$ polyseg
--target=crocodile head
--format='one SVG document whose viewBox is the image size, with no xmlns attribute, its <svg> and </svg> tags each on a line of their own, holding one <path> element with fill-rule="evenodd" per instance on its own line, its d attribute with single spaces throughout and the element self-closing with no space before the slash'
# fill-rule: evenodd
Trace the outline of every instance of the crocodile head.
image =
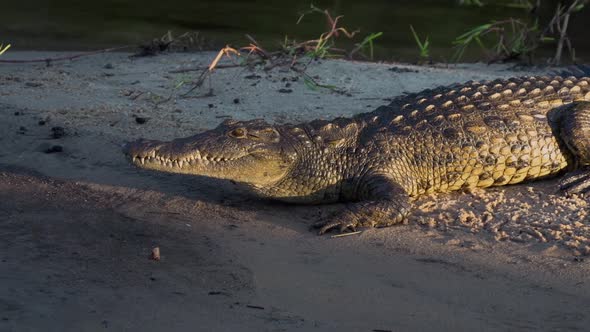
<svg viewBox="0 0 590 332">
<path fill-rule="evenodd" d="M 147 140 L 140 140 L 126 145 L 124 150 L 134 164 L 142 168 L 173 173 L 180 173 L 204 176 L 223 179 L 228 179 L 257 186 L 264 186 L 279 180 L 287 173 L 295 158 L 295 151 L 285 137 L 281 137 L 280 131 L 262 120 L 242 121 L 226 120 L 216 128 L 190 137 L 177 139 L 167 142 Z"/>
</svg>

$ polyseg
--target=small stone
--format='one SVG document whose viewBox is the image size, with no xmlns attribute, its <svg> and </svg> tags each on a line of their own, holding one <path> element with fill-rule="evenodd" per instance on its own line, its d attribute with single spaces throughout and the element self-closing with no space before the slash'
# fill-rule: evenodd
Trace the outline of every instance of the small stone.
<svg viewBox="0 0 590 332">
<path fill-rule="evenodd" d="M 136 117 L 135 119 L 136 123 L 141 124 L 145 124 L 149 119 L 150 118 L 140 117 Z"/>
<path fill-rule="evenodd" d="M 233 98 L 233 103 L 235 104 L 239 104 L 240 103 L 240 99 L 239 98 L 235 98 L 234 100 Z"/>
<path fill-rule="evenodd" d="M 26 82 L 25 85 L 27 87 L 41 87 L 43 84 L 42 83 L 34 82 Z"/>
<path fill-rule="evenodd" d="M 160 261 L 161 258 L 160 253 L 160 248 L 158 247 L 154 247 L 152 250 L 151 254 L 150 259 L 157 261 Z"/>
<path fill-rule="evenodd" d="M 46 150 L 45 149 L 45 153 L 50 154 L 52 153 L 56 153 L 63 152 L 63 147 L 59 145 L 54 145 L 52 146 Z"/>
<path fill-rule="evenodd" d="M 62 127 L 58 126 L 50 128 L 52 133 L 51 136 L 54 139 L 58 139 L 64 136 L 65 136 L 65 129 Z"/>
</svg>

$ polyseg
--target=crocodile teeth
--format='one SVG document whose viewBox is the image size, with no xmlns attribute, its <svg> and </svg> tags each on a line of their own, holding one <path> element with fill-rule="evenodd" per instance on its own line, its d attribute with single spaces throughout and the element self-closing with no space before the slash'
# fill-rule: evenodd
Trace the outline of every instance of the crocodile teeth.
<svg viewBox="0 0 590 332">
<path fill-rule="evenodd" d="M 157 155 L 156 151 L 150 151 L 143 155 L 137 155 L 132 157 L 132 162 L 143 165 L 147 163 L 155 163 L 164 167 L 175 168 L 182 168 L 190 165 L 195 166 L 199 164 L 206 165 L 214 164 L 216 163 L 233 161 L 240 158 L 203 154 L 200 151 L 196 151 L 190 155 L 180 158 L 174 158 L 169 155 Z"/>
</svg>

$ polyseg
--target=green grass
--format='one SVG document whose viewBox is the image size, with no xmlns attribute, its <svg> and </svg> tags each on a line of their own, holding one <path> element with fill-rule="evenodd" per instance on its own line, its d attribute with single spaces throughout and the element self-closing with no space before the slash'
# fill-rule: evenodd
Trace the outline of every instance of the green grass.
<svg viewBox="0 0 590 332">
<path fill-rule="evenodd" d="M 429 38 L 427 35 L 423 42 L 421 40 L 412 25 L 410 25 L 410 30 L 411 28 L 412 33 L 420 52 L 420 58 L 425 59 L 429 58 L 430 54 L 430 49 Z"/>
<path fill-rule="evenodd" d="M 475 42 L 484 49 L 486 48 L 481 39 L 484 34 L 488 32 L 492 25 L 491 23 L 487 23 L 476 27 L 459 36 L 452 42 L 458 48 L 453 57 L 454 61 L 457 62 L 462 58 L 468 46 Z"/>
<path fill-rule="evenodd" d="M 550 42 L 552 39 L 548 37 L 542 37 L 539 27 L 536 21 L 533 23 L 528 23 L 519 19 L 510 18 L 502 21 L 495 21 L 477 26 L 457 37 L 452 44 L 457 48 L 452 60 L 456 62 L 460 61 L 468 47 L 472 44 L 477 44 L 484 51 L 492 62 L 501 60 L 518 58 L 522 56 L 529 58 L 542 42 Z"/>
<path fill-rule="evenodd" d="M 362 51 L 360 52 L 368 51 L 368 55 L 367 57 L 372 61 L 374 58 L 374 40 L 378 38 L 384 34 L 382 32 L 378 32 L 376 33 L 372 33 L 365 37 L 361 43 L 359 43 L 357 47 L 351 53 L 351 55 L 358 50 Z"/>
<path fill-rule="evenodd" d="M 475 0 L 459 0 L 462 5 L 483 5 L 509 7 L 522 11 L 517 18 L 510 17 L 476 26 L 456 38 L 452 43 L 456 49 L 453 59 L 454 63 L 460 61 L 469 45 L 477 45 L 488 59 L 488 62 L 508 61 L 519 60 L 532 64 L 537 50 L 545 44 L 555 44 L 556 48 L 555 57 L 548 59 L 548 63 L 559 64 L 563 49 L 568 50 L 575 63 L 575 50 L 572 46 L 567 31 L 569 22 L 573 14 L 583 10 L 590 0 L 572 0 L 558 3 L 551 18 L 540 15 L 555 6 L 555 2 L 535 0 L 486 1 L 486 3 Z"/>
<path fill-rule="evenodd" d="M 11 46 L 10 44 L 9 44 L 5 46 L 2 44 L 0 44 L 0 55 L 1 55 L 7 51 Z"/>
</svg>

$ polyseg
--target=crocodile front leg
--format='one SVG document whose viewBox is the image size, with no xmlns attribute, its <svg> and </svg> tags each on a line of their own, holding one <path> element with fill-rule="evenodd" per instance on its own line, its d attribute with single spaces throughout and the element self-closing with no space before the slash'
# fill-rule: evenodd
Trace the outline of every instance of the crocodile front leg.
<svg viewBox="0 0 590 332">
<path fill-rule="evenodd" d="M 323 234 L 334 228 L 338 228 L 341 233 L 348 229 L 354 231 L 358 227 L 384 227 L 399 223 L 409 214 L 410 208 L 409 198 L 407 192 L 394 180 L 390 177 L 384 174 L 368 174 L 362 181 L 358 187 L 359 192 L 356 194 L 360 201 L 348 205 L 346 210 L 329 219 L 318 222 L 313 227 L 320 228 L 319 235 Z"/>
<path fill-rule="evenodd" d="M 588 195 L 590 192 L 590 102 L 582 101 L 577 101 L 565 107 L 555 110 L 552 115 L 555 126 L 559 135 L 574 158 L 577 169 L 567 174 L 562 180 L 560 184 L 560 189 L 568 195 L 577 194 Z"/>
</svg>

